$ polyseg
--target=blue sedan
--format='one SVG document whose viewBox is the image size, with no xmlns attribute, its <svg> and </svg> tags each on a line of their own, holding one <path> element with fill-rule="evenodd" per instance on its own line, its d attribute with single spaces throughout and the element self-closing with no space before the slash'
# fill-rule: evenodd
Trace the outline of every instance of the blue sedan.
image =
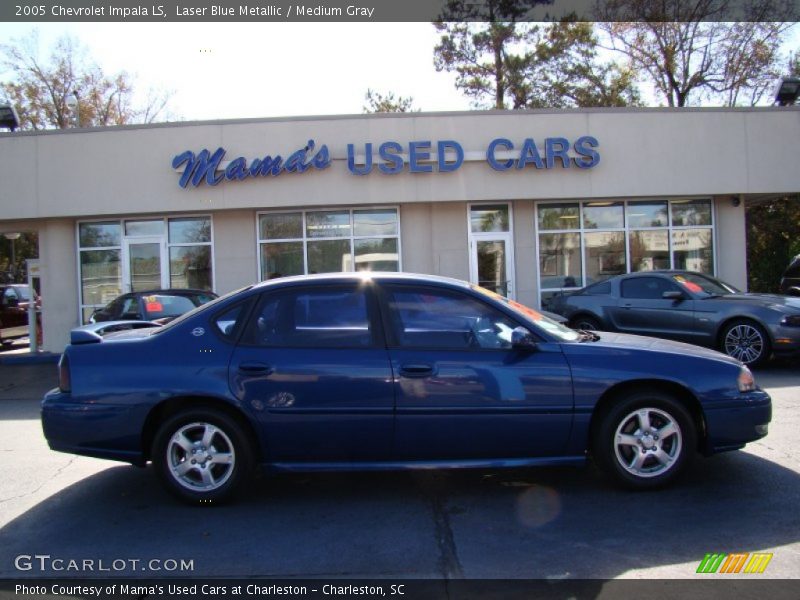
<svg viewBox="0 0 800 600">
<path fill-rule="evenodd" d="M 580 464 L 589 456 L 617 482 L 636 489 L 659 487 L 677 478 L 697 451 L 707 454 L 736 449 L 767 434 L 772 402 L 742 363 L 715 351 L 670 341 L 615 333 L 573 331 L 522 305 L 468 283 L 441 277 L 387 273 L 298 276 L 273 280 L 223 296 L 159 328 L 125 331 L 100 337 L 91 331 L 75 330 L 59 364 L 59 387 L 46 394 L 42 409 L 43 432 L 54 450 L 145 465 L 149 460 L 168 490 L 191 503 L 215 503 L 233 498 L 256 466 L 285 471 L 467 467 L 485 468 Z"/>
</svg>

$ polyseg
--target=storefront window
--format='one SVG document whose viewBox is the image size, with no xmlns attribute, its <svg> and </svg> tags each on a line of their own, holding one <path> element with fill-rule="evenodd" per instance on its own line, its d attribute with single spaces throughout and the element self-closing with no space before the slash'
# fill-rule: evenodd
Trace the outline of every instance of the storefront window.
<svg viewBox="0 0 800 600">
<path fill-rule="evenodd" d="M 586 274 L 586 285 L 626 272 L 625 236 L 624 232 L 591 232 L 584 235 Z"/>
<path fill-rule="evenodd" d="M 103 307 L 125 291 L 138 290 L 145 288 L 192 288 L 206 290 L 213 290 L 212 241 L 211 216 L 155 218 L 133 220 L 78 223 L 81 291 L 81 316 L 85 323 L 97 307 Z"/>
<path fill-rule="evenodd" d="M 81 276 L 81 293 L 82 303 L 86 305 L 104 305 L 112 300 L 121 293 L 121 262 L 119 249 L 112 250 L 84 250 L 80 251 Z"/>
<path fill-rule="evenodd" d="M 396 208 L 377 208 L 373 209 L 351 209 L 266 213 L 259 215 L 259 255 L 262 280 L 290 275 L 369 270 L 400 271 L 399 234 L 399 214 Z"/>
<path fill-rule="evenodd" d="M 713 275 L 712 229 L 685 229 L 683 230 L 676 230 L 672 232 L 673 263 L 675 269 L 689 270 Z"/>
<path fill-rule="evenodd" d="M 669 241 L 669 231 L 661 231 L 645 230 L 643 231 L 631 231 L 629 235 L 631 266 L 631 272 L 653 270 L 670 268 Z"/>
<path fill-rule="evenodd" d="M 539 264 L 541 287 L 546 288 L 569 288 L 582 287 L 582 262 L 579 233 L 560 233 L 556 234 L 540 234 Z"/>
<path fill-rule="evenodd" d="M 666 227 L 668 224 L 668 205 L 666 201 L 659 201 L 655 202 L 645 201 L 632 201 L 627 203 L 627 226 L 633 228 L 658 227 Z"/>
<path fill-rule="evenodd" d="M 276 243 L 266 243 L 261 245 L 261 278 L 262 280 L 294 275 L 304 274 L 303 242 L 278 242 Z"/>
<path fill-rule="evenodd" d="M 201 246 L 184 246 L 170 247 L 170 288 L 188 288 L 206 290 L 212 290 L 211 263 L 211 247 L 207 245 Z"/>
<path fill-rule="evenodd" d="M 712 203 L 710 199 L 686 200 L 649 200 L 555 203 L 537 203 L 537 215 L 540 287 L 542 308 L 547 309 L 552 298 L 565 293 L 565 289 L 581 287 L 622 273 L 663 269 L 684 269 L 710 274 L 714 272 Z"/>
<path fill-rule="evenodd" d="M 394 272 L 399 271 L 399 264 L 398 241 L 396 238 L 367 238 L 354 240 L 355 262 L 355 271 L 387 271 Z"/>
<path fill-rule="evenodd" d="M 671 204 L 672 214 L 672 226 L 678 226 L 711 225 L 711 205 L 709 200 L 692 200 L 690 201 L 676 201 Z"/>
<path fill-rule="evenodd" d="M 577 229 L 580 227 L 579 220 L 579 205 L 576 203 L 568 204 L 545 204 L 539 205 L 538 212 L 538 226 L 539 230 L 556 230 Z"/>
<path fill-rule="evenodd" d="M 623 207 L 622 203 L 599 202 L 601 203 L 585 203 L 583 209 L 583 220 L 585 229 L 603 229 L 620 228 L 624 227 L 624 220 Z"/>
<path fill-rule="evenodd" d="M 94 223 L 81 223 L 79 227 L 79 244 L 81 248 L 110 247 L 119 247 L 121 243 L 121 227 L 119 222 L 98 222 Z"/>
</svg>

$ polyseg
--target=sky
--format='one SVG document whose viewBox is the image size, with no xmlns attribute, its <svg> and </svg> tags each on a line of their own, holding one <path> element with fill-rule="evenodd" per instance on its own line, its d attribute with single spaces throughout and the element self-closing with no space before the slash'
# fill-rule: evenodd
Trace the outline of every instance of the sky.
<svg viewBox="0 0 800 600">
<path fill-rule="evenodd" d="M 415 108 L 427 111 L 470 110 L 470 101 L 454 88 L 455 74 L 436 72 L 433 66 L 433 49 L 438 37 L 431 23 L 128 23 L 0 23 L 0 44 L 25 36 L 35 29 L 39 32 L 41 56 L 45 57 L 55 40 L 67 32 L 79 40 L 108 75 L 123 70 L 133 75 L 137 91 L 144 94 L 149 88 L 171 90 L 170 120 L 202 120 L 362 113 L 367 89 L 413 97 Z M 794 26 L 786 48 L 800 48 L 800 28 Z"/>
<path fill-rule="evenodd" d="M 434 71 L 432 51 L 438 37 L 431 23 L 201 23 L 55 23 L 23 24 L 0 23 L 0 44 L 25 35 L 38 28 L 42 57 L 56 39 L 66 32 L 80 40 L 107 74 L 124 70 L 134 75 L 139 89 L 161 88 L 173 91 L 170 110 L 182 120 L 192 120 L 362 113 L 367 89 L 414 97 L 414 107 L 427 111 L 468 110 L 471 104 L 454 88 L 454 75 Z"/>
</svg>

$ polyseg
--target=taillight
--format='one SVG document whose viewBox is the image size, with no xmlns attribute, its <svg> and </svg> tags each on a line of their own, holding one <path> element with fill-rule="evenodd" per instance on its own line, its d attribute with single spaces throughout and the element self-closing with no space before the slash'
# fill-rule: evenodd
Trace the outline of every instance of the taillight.
<svg viewBox="0 0 800 600">
<path fill-rule="evenodd" d="M 71 392 L 71 380 L 68 355 L 62 354 L 58 364 L 59 384 L 59 389 L 63 392 Z"/>
</svg>

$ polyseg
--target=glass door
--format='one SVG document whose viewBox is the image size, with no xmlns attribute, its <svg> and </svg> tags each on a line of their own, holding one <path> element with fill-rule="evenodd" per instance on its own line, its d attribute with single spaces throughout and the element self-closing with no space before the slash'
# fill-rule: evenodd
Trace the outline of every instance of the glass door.
<svg viewBox="0 0 800 600">
<path fill-rule="evenodd" d="M 513 239 L 511 231 L 511 208 L 509 204 L 472 204 L 469 208 L 470 281 L 487 289 L 512 299 L 515 297 L 513 263 Z"/>
<path fill-rule="evenodd" d="M 511 240 L 508 234 L 501 237 L 489 239 L 474 238 L 471 243 L 471 281 L 487 289 L 506 297 L 513 298 L 514 292 L 511 274 L 510 253 Z"/>
<path fill-rule="evenodd" d="M 123 267 L 122 271 L 124 292 L 129 292 L 153 289 L 164 289 L 169 287 L 169 278 L 165 238 L 160 236 L 152 237 L 128 238 L 123 240 Z"/>
</svg>

